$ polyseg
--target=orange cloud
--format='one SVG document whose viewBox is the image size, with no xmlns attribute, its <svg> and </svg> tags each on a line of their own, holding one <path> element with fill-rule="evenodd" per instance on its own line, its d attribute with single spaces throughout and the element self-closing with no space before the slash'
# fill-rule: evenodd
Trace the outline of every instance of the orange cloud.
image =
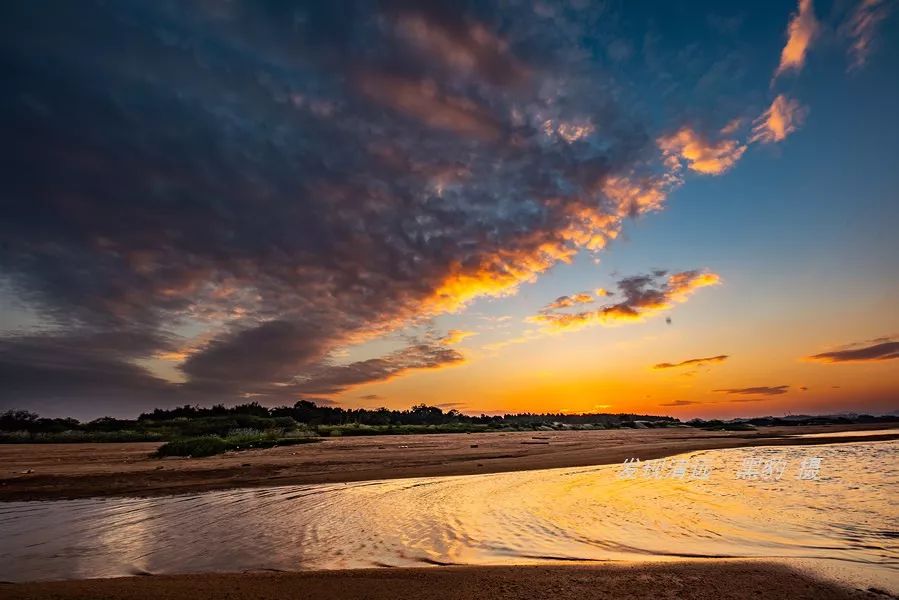
<svg viewBox="0 0 899 600">
<path fill-rule="evenodd" d="M 802 70 L 808 50 L 819 29 L 819 24 L 814 14 L 812 0 L 799 0 L 798 12 L 793 15 L 788 27 L 787 42 L 782 52 L 780 62 L 774 76 L 775 78 L 786 72 Z"/>
<path fill-rule="evenodd" d="M 748 141 L 764 143 L 780 142 L 802 125 L 808 113 L 807 108 L 800 105 L 800 103 L 781 94 L 776 97 L 769 108 L 753 122 L 752 133 Z"/>
<path fill-rule="evenodd" d="M 446 335 L 439 341 L 444 345 L 448 346 L 456 344 L 471 336 L 477 335 L 477 332 L 454 329 L 448 331 Z"/>
<path fill-rule="evenodd" d="M 598 250 L 603 249 L 608 239 L 616 238 L 623 218 L 616 214 L 607 214 L 604 207 L 589 205 L 576 200 L 559 198 L 546 200 L 546 204 L 555 214 L 555 227 L 545 230 L 535 230 L 523 235 L 515 248 L 497 248 L 478 257 L 451 263 L 442 279 L 435 287 L 435 291 L 418 307 L 423 315 L 456 311 L 479 296 L 500 297 L 514 294 L 520 284 L 533 281 L 541 274 L 559 262 L 570 262 L 579 249 Z"/>
<path fill-rule="evenodd" d="M 843 29 L 844 34 L 851 38 L 851 44 L 849 48 L 849 53 L 851 58 L 850 69 L 861 68 L 865 63 L 873 48 L 876 31 L 878 26 L 886 17 L 889 11 L 888 4 L 882 0 L 861 0 Z"/>
<path fill-rule="evenodd" d="M 606 177 L 601 186 L 602 192 L 617 205 L 619 215 L 636 215 L 660 209 L 665 201 L 668 188 L 676 183 L 675 179 L 667 176 L 660 179 L 649 179 L 635 180 L 629 177 L 621 176 Z"/>
<path fill-rule="evenodd" d="M 696 289 L 720 284 L 720 277 L 714 273 L 693 270 L 672 274 L 662 281 L 656 281 L 665 275 L 654 276 L 639 276 L 626 278 L 620 281 L 618 285 L 625 298 L 622 302 L 602 307 L 596 310 L 573 313 L 561 313 L 545 308 L 535 315 L 528 317 L 525 321 L 541 325 L 545 331 L 553 333 L 567 331 L 574 331 L 593 325 L 611 326 L 629 322 L 640 322 L 672 307 L 676 304 L 685 302 Z"/>
<path fill-rule="evenodd" d="M 593 302 L 594 298 L 587 292 L 582 292 L 569 296 L 562 296 L 546 306 L 543 310 L 548 310 L 571 307 L 577 304 L 588 304 Z"/>
<path fill-rule="evenodd" d="M 666 164 L 673 170 L 679 170 L 685 161 L 690 170 L 705 174 L 721 174 L 733 166 L 741 157 L 747 148 L 736 140 L 724 139 L 714 143 L 686 125 L 673 134 L 661 137 L 656 141 L 665 156 Z"/>
</svg>

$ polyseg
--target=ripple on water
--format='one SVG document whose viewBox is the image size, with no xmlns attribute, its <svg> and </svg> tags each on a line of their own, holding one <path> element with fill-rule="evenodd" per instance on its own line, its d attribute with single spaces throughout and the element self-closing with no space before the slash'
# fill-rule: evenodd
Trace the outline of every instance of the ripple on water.
<svg viewBox="0 0 899 600">
<path fill-rule="evenodd" d="M 618 465 L 467 476 L 235 490 L 169 497 L 7 503 L 0 505 L 0 580 L 27 580 L 119 576 L 131 574 L 266 569 L 284 570 L 456 564 L 509 564 L 553 560 L 662 560 L 674 557 L 770 557 L 839 561 L 863 582 L 899 590 L 899 536 L 894 498 L 899 497 L 898 441 L 833 445 L 712 450 L 669 458 L 709 462 L 709 479 L 645 478 L 621 479 Z M 733 477 L 749 456 L 785 461 L 786 470 L 779 481 L 744 481 Z M 804 458 L 822 458 L 818 481 L 797 480 L 796 471 Z"/>
</svg>

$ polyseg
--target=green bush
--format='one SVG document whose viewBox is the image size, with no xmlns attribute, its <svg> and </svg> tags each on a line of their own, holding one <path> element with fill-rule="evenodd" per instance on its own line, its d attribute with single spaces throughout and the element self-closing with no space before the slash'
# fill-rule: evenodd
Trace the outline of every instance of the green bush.
<svg viewBox="0 0 899 600">
<path fill-rule="evenodd" d="M 281 437 L 271 433 L 254 434 L 246 432 L 241 432 L 236 435 L 223 438 L 216 436 L 208 436 L 182 439 L 169 442 L 160 447 L 155 453 L 156 457 L 177 456 L 201 457 L 210 456 L 232 450 L 259 449 L 319 442 L 321 438 L 309 436 Z"/>
<path fill-rule="evenodd" d="M 163 445 L 156 451 L 156 455 L 160 457 L 171 456 L 185 456 L 200 457 L 209 456 L 225 452 L 228 448 L 225 440 L 217 436 L 203 436 L 205 437 L 189 438 L 169 442 Z"/>
</svg>

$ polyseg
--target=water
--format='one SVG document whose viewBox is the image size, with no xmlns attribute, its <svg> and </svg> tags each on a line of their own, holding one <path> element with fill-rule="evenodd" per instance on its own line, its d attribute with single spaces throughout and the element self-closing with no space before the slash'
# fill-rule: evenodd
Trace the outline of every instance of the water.
<svg viewBox="0 0 899 600">
<path fill-rule="evenodd" d="M 811 446 L 711 450 L 670 458 L 660 480 L 643 476 L 642 467 L 633 478 L 622 478 L 620 465 L 495 474 L 237 490 L 154 498 L 0 503 L 0 580 L 14 581 L 122 576 L 143 573 L 174 573 L 214 571 L 323 569 L 441 564 L 517 564 L 562 560 L 668 560 L 681 557 L 751 557 L 823 560 L 849 574 L 851 580 L 895 591 L 899 588 L 899 510 L 894 503 L 899 496 L 899 441 Z M 735 480 L 735 475 L 750 457 L 785 465 L 781 480 Z M 804 458 L 822 458 L 817 480 L 796 479 Z M 668 477 L 678 458 L 688 461 L 683 479 Z M 710 467 L 708 480 L 691 477 L 703 460 Z"/>
</svg>

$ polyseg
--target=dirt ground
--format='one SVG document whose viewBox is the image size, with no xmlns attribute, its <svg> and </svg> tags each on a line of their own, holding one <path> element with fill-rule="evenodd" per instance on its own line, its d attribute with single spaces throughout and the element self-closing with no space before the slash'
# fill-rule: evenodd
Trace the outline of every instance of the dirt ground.
<svg viewBox="0 0 899 600">
<path fill-rule="evenodd" d="M 9 600 L 54 599 L 65 600 L 170 600 L 208 598 L 227 600 L 283 600 L 293 598 L 308 600 L 347 598 L 375 600 L 405 598 L 428 600 L 498 599 L 551 600 L 619 599 L 704 600 L 782 599 L 805 600 L 880 599 L 891 597 L 876 591 L 853 589 L 822 581 L 783 565 L 751 562 L 717 560 L 701 562 L 547 566 L 487 567 L 446 567 L 277 573 L 206 574 L 0 585 L 3 597 Z"/>
<path fill-rule="evenodd" d="M 626 458 L 636 457 L 644 460 L 696 450 L 743 446 L 835 443 L 868 439 L 899 439 L 899 427 L 892 434 L 867 437 L 795 438 L 796 434 L 886 429 L 885 424 L 844 426 L 773 427 L 747 432 L 712 432 L 690 428 L 450 434 L 329 438 L 316 444 L 229 453 L 207 458 L 150 458 L 157 443 L 62 444 L 0 444 L 0 501 L 108 496 L 147 496 L 230 488 L 355 481 L 408 477 L 455 475 L 620 463 Z"/>
</svg>

